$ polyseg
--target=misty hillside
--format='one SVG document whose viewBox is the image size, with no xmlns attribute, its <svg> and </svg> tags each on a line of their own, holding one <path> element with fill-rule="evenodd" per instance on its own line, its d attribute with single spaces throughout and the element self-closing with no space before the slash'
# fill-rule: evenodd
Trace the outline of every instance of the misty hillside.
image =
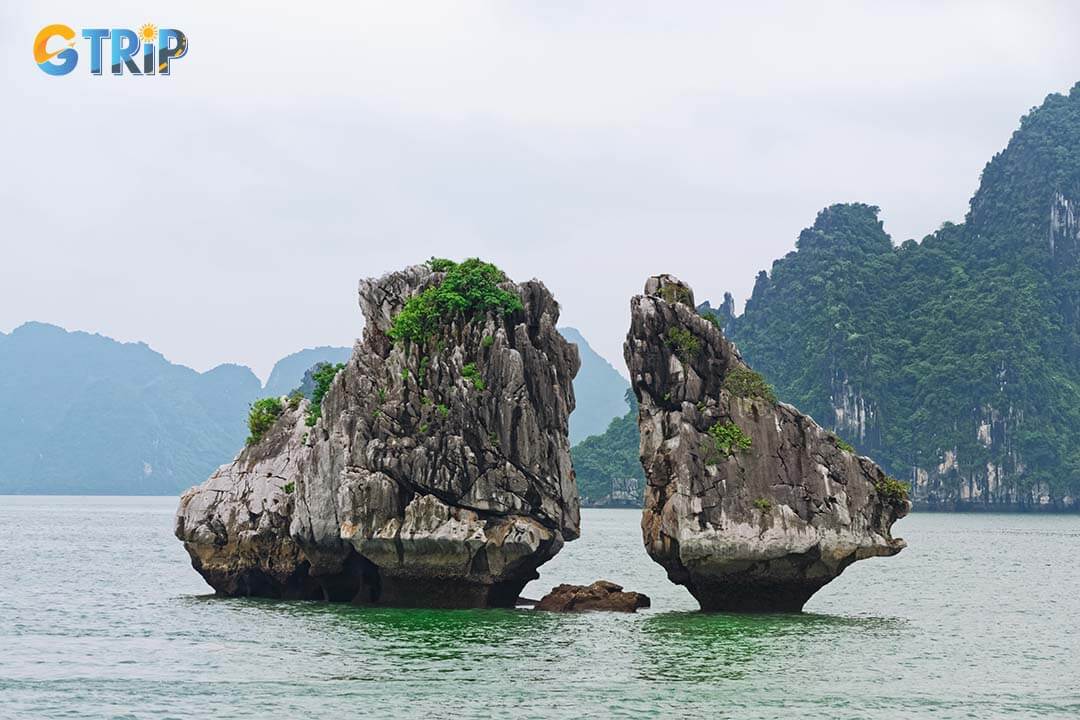
<svg viewBox="0 0 1080 720">
<path fill-rule="evenodd" d="M 225 364 L 203 373 L 172 363 L 143 343 L 121 343 L 101 335 L 68 331 L 52 325 L 30 322 L 0 336 L 0 397 L 4 398 L 0 422 L 0 493 L 133 494 L 173 494 L 200 482 L 240 450 L 247 435 L 246 417 L 250 403 L 259 397 L 284 395 L 301 385 L 305 372 L 319 362 L 347 362 L 352 348 L 323 346 L 295 352 L 276 363 L 264 388 L 248 367 Z M 575 329 L 562 329 L 568 339 L 578 344 L 583 366 L 575 382 L 577 408 L 571 417 L 572 441 L 603 432 L 613 417 L 626 413 L 623 397 L 628 385 L 617 370 L 595 353 Z"/>
<path fill-rule="evenodd" d="M 352 348 L 340 347 L 321 346 L 314 348 L 308 348 L 284 357 L 275 364 L 267 381 L 262 394 L 266 396 L 280 396 L 285 395 L 297 388 L 306 371 L 318 363 L 323 362 L 334 364 L 347 362 L 352 353 Z"/>
<path fill-rule="evenodd" d="M 71 331 L 41 323 L 27 323 L 0 338 L 0 397 L 4 397 L 0 423 L 0 493 L 62 493 L 171 494 L 205 479 L 214 468 L 235 455 L 246 438 L 245 419 L 249 403 L 266 392 L 250 368 L 225 364 L 203 373 L 172 363 L 143 343 L 121 343 L 99 335 Z M 341 348 L 325 348 L 328 357 L 340 358 Z M 287 370 L 277 374 L 284 385 L 288 384 Z M 291 386 L 297 386 L 304 373 L 300 370 Z M 315 352 L 309 355 L 313 363 L 322 358 Z"/>
<path fill-rule="evenodd" d="M 575 444 L 590 436 L 603 433 L 613 418 L 625 414 L 626 408 L 624 397 L 629 385 L 620 373 L 606 360 L 594 351 L 577 329 L 560 327 L 559 331 L 568 341 L 577 345 L 581 359 L 581 367 L 573 383 L 576 402 L 576 407 L 570 418 L 569 434 L 571 443 Z"/>
</svg>

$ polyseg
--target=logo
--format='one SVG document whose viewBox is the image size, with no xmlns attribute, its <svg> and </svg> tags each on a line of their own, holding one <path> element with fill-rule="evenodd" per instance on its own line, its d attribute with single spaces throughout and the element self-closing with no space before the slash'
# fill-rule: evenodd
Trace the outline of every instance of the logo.
<svg viewBox="0 0 1080 720">
<path fill-rule="evenodd" d="M 90 75 L 103 75 L 103 58 L 107 51 L 111 75 L 123 75 L 126 71 L 132 75 L 170 75 L 171 61 L 184 57 L 188 49 L 187 37 L 182 31 L 170 28 L 161 28 L 149 23 L 141 26 L 137 31 L 124 28 L 84 28 L 78 36 L 88 44 Z M 75 30 L 64 24 L 50 24 L 41 29 L 35 39 L 33 48 L 35 61 L 41 70 L 52 76 L 67 75 L 77 67 L 79 60 Z"/>
</svg>

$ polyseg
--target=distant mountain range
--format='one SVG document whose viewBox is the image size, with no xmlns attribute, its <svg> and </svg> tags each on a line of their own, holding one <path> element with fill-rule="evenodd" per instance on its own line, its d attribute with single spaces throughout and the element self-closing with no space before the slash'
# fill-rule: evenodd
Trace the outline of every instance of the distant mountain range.
<svg viewBox="0 0 1080 720">
<path fill-rule="evenodd" d="M 245 420 L 249 403 L 270 392 L 248 367 L 226 364 L 203 373 L 172 363 L 143 343 L 121 343 L 101 335 L 68 331 L 52 325 L 30 322 L 0 337 L 0 397 L 4 398 L 0 422 L 0 492 L 145 494 L 172 493 L 201 480 L 240 449 L 247 434 Z M 322 348 L 307 352 L 302 361 L 330 360 L 349 355 L 347 348 Z M 285 387 L 296 363 L 295 355 L 281 361 L 271 375 L 277 386 Z M 294 387 L 303 375 L 302 370 L 295 374 Z"/>
<path fill-rule="evenodd" d="M 276 362 L 265 387 L 247 366 L 225 364 L 203 373 L 172 363 L 144 343 L 121 343 L 101 335 L 70 331 L 51 325 L 31 321 L 0 337 L 0 493 L 91 494 L 172 494 L 201 481 L 240 450 L 247 435 L 246 418 L 249 404 L 259 397 L 284 395 L 300 385 L 305 372 L 318 362 L 345 362 L 353 350 L 343 347 L 319 347 L 299 351 Z M 571 441 L 603 431 L 612 417 L 624 413 L 623 395 L 628 384 L 611 365 L 598 356 L 576 330 L 565 329 L 566 337 L 579 345 L 583 365 L 575 385 L 579 407 L 571 418 Z"/>
</svg>

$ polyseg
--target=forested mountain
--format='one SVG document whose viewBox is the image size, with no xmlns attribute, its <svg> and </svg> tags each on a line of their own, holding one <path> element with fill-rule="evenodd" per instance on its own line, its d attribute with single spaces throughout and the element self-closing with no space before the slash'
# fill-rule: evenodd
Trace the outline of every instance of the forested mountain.
<svg viewBox="0 0 1080 720">
<path fill-rule="evenodd" d="M 1052 95 L 1025 117 L 1006 148 L 987 164 L 963 225 L 947 224 L 918 243 L 910 240 L 896 248 L 881 227 L 876 207 L 860 204 L 834 205 L 820 212 L 813 226 L 800 233 L 795 251 L 774 263 L 770 273 L 761 272 L 742 316 L 732 318 L 729 303 L 716 314 L 747 360 L 774 384 L 780 398 L 806 411 L 913 486 L 915 500 L 938 506 L 969 505 L 1067 507 L 1080 495 L 1080 203 L 1080 88 L 1078 84 L 1067 96 Z"/>
<path fill-rule="evenodd" d="M 559 332 L 569 341 L 577 345 L 581 361 L 581 367 L 573 382 L 576 406 L 570 417 L 569 435 L 572 444 L 591 436 L 604 432 L 612 418 L 625 413 L 624 395 L 630 386 L 620 373 L 606 360 L 594 351 L 578 330 L 571 328 L 559 328 Z"/>
<path fill-rule="evenodd" d="M 0 493 L 92 493 L 170 494 L 205 479 L 216 466 L 232 457 L 243 444 L 247 431 L 245 420 L 250 402 L 267 392 L 249 368 L 225 364 L 202 374 L 171 362 L 142 343 L 120 343 L 108 338 L 39 323 L 26 323 L 7 335 L 0 336 Z M 300 383 L 305 367 L 293 379 L 292 388 Z"/>
<path fill-rule="evenodd" d="M 913 499 L 925 506 L 941 508 L 1077 508 L 1080 487 L 1080 83 L 1066 96 L 1053 94 L 1025 117 L 1006 148 L 987 163 L 963 224 L 946 223 L 919 243 L 909 239 L 896 247 L 878 219 L 878 207 L 857 203 L 829 206 L 799 235 L 795 250 L 760 273 L 743 315 L 736 317 L 730 293 L 717 308 L 703 302 L 698 311 L 714 315 L 747 360 L 775 386 L 779 398 L 802 409 L 913 486 Z M 602 489 L 638 459 L 637 429 L 616 419 L 606 434 L 573 448 L 582 487 Z"/>
<path fill-rule="evenodd" d="M 629 409 L 625 414 L 610 420 L 605 432 L 587 438 L 573 447 L 571 453 L 583 504 L 620 504 L 611 498 L 621 493 L 632 495 L 636 503 L 640 503 L 644 474 L 639 458 L 639 438 L 637 420 L 638 409 L 636 397 L 628 387 L 623 395 Z"/>
</svg>

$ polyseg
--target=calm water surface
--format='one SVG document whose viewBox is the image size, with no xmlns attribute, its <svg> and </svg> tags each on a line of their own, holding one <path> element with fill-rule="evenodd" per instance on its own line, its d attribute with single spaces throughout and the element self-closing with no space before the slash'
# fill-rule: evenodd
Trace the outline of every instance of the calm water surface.
<svg viewBox="0 0 1080 720">
<path fill-rule="evenodd" d="M 213 598 L 171 532 L 175 498 L 0 497 L 0 718 L 533 717 L 773 717 L 888 718 L 1077 717 L 1080 713 L 1080 518 L 1073 516 L 965 515 L 921 514 L 902 520 L 894 528 L 911 546 L 897 557 L 859 562 L 813 598 L 802 615 L 736 616 L 699 614 L 690 595 L 670 583 L 641 548 L 637 511 L 589 509 L 583 513 L 583 536 L 547 565 L 525 594 L 537 598 L 555 584 L 609 578 L 653 597 L 653 608 L 638 615 L 592 614 L 565 616 L 530 611 L 424 611 Z"/>
</svg>

